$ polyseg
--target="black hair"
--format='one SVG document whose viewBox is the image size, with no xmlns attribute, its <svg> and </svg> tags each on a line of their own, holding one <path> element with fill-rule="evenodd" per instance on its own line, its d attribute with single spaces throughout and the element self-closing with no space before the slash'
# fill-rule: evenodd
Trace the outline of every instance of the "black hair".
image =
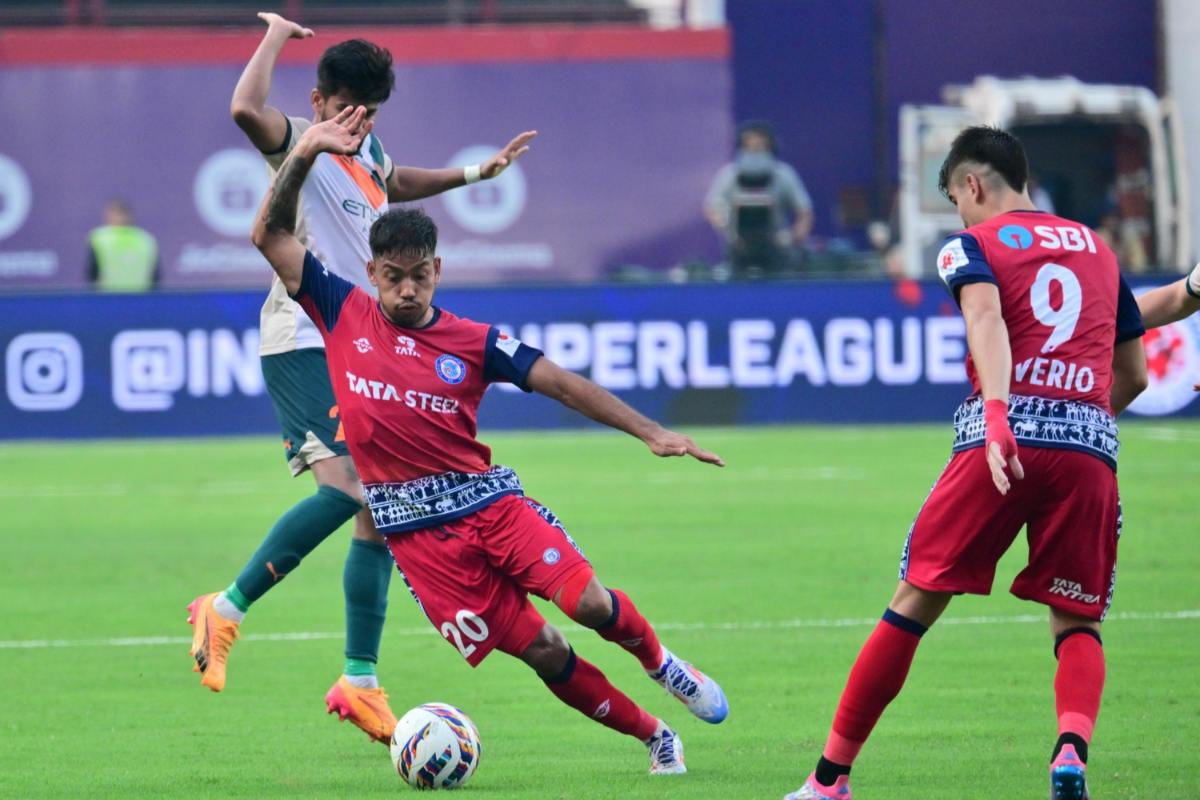
<svg viewBox="0 0 1200 800">
<path fill-rule="evenodd" d="M 326 98 L 344 91 L 353 100 L 367 105 L 386 102 L 394 87 L 395 81 L 392 56 L 388 50 L 363 39 L 352 39 L 332 46 L 325 50 L 317 64 L 317 89 Z"/>
<path fill-rule="evenodd" d="M 420 208 L 396 208 L 383 213 L 371 226 L 369 233 L 369 244 L 374 258 L 401 255 L 414 256 L 423 258 L 434 255 L 437 246 L 438 230 L 434 221 Z"/>
<path fill-rule="evenodd" d="M 1021 142 L 1012 134 L 999 128 L 988 126 L 973 126 L 965 129 L 954 139 L 949 153 L 940 170 L 938 187 L 942 194 L 948 197 L 950 181 L 955 170 L 964 163 L 974 163 L 988 166 L 995 170 L 1014 191 L 1021 192 L 1026 188 L 1029 173 L 1026 155 Z"/>
<path fill-rule="evenodd" d="M 737 126 L 735 146 L 737 150 L 741 150 L 743 135 L 747 133 L 756 133 L 762 135 L 768 140 L 770 152 L 774 155 L 778 155 L 778 143 L 774 128 L 770 123 L 764 120 L 753 119 L 742 122 Z"/>
</svg>

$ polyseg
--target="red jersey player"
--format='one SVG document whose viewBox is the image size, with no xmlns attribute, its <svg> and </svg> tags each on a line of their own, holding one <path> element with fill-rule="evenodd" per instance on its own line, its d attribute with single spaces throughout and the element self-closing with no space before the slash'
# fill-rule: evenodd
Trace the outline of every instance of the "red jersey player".
<svg viewBox="0 0 1200 800">
<path fill-rule="evenodd" d="M 320 328 L 347 443 L 363 482 L 366 503 L 416 601 L 436 628 L 475 667 L 495 648 L 528 663 L 560 700 L 604 725 L 639 739 L 650 749 L 651 774 L 685 773 L 682 746 L 675 732 L 615 688 L 597 668 L 577 656 L 563 636 L 528 602 L 528 592 L 553 601 L 567 616 L 634 654 L 648 674 L 706 722 L 722 722 L 729 708 L 718 684 L 661 646 L 654 631 L 624 592 L 605 588 L 554 514 L 526 496 L 514 470 L 491 463 L 489 448 L 476 439 L 476 411 L 490 382 L 505 381 L 550 396 L 596 420 L 639 437 L 659 456 L 688 456 L 723 467 L 723 462 L 682 435 L 665 430 L 596 385 L 551 363 L 538 351 L 483 324 L 460 318 L 431 304 L 441 269 L 435 224 L 420 210 L 391 210 L 376 220 L 369 231 L 372 257 L 365 267 L 380 300 L 327 270 L 293 237 L 298 191 L 318 152 L 353 152 L 370 128 L 360 107 L 307 129 L 279 173 L 252 234 L 287 289 Z"/>
<path fill-rule="evenodd" d="M 1059 665 L 1055 681 L 1059 735 L 1051 762 L 1051 800 L 1086 799 L 1085 762 L 1105 676 L 1099 628 L 1111 601 L 1121 517 L 1115 472 L 1118 445 L 1115 418 L 1147 385 L 1141 317 L 1111 251 L 1086 227 L 1036 210 L 1027 193 L 1027 161 L 1019 140 L 998 128 L 972 127 L 958 135 L 942 168 L 940 185 L 968 227 L 945 241 L 936 266 L 964 315 L 970 354 L 966 365 L 975 392 L 956 412 L 954 454 L 911 527 L 903 552 L 898 591 L 853 666 L 823 754 L 814 773 L 789 800 L 851 799 L 848 772 L 878 719 L 902 687 L 921 637 L 958 593 L 990 594 L 996 563 L 1026 525 L 1030 559 L 1011 587 L 1013 595 L 1048 605 Z"/>
</svg>

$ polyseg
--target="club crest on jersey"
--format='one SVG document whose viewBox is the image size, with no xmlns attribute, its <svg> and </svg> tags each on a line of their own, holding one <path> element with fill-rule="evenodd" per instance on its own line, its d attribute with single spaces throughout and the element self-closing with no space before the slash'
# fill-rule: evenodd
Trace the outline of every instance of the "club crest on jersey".
<svg viewBox="0 0 1200 800">
<path fill-rule="evenodd" d="M 442 355 L 435 361 L 435 368 L 438 375 L 444 382 L 454 385 L 460 383 L 464 380 L 466 373 L 466 368 L 464 362 L 456 356 L 450 355 Z"/>
<path fill-rule="evenodd" d="M 367 353 L 373 349 L 368 339 L 361 337 L 353 342 L 359 353 Z"/>
<path fill-rule="evenodd" d="M 398 344 L 395 348 L 396 353 L 400 355 L 415 357 L 420 357 L 420 354 L 417 352 L 415 340 L 410 337 L 403 335 L 397 337 Z"/>
</svg>

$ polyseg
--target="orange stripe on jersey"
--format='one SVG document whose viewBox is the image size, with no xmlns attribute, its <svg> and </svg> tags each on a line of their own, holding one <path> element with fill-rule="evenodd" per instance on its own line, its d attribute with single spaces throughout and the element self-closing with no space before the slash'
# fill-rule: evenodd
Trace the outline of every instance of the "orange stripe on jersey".
<svg viewBox="0 0 1200 800">
<path fill-rule="evenodd" d="M 377 209 L 386 202 L 386 195 L 383 189 L 376 181 L 375 177 L 359 162 L 352 157 L 339 155 L 331 155 L 334 160 L 351 178 L 360 189 L 370 204 Z"/>
</svg>

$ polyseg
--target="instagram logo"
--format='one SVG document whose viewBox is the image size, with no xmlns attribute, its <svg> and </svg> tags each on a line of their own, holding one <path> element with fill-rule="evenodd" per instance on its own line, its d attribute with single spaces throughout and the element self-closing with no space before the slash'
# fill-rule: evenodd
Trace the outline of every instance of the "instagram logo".
<svg viewBox="0 0 1200 800">
<path fill-rule="evenodd" d="M 83 389 L 83 358 L 80 344 L 71 334 L 52 332 L 23 334 L 10 341 L 6 351 L 6 387 L 9 400 L 17 408 L 24 411 L 59 411 L 72 408 L 80 399 Z"/>
</svg>

